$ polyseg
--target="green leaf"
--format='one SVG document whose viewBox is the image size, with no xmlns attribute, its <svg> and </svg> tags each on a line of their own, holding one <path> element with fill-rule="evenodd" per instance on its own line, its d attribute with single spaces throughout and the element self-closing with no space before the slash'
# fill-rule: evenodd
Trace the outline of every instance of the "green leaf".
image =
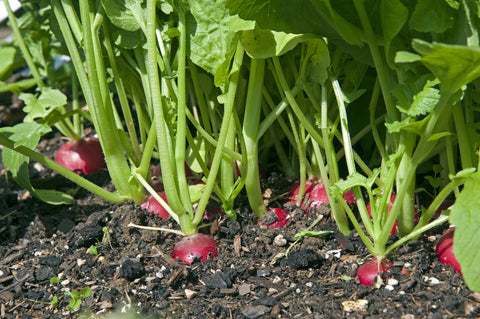
<svg viewBox="0 0 480 319">
<path fill-rule="evenodd" d="M 428 139 L 428 141 L 435 141 L 442 138 L 447 136 L 451 136 L 454 135 L 453 133 L 449 132 L 439 132 L 441 133 L 436 133 L 431 135 Z"/>
<path fill-rule="evenodd" d="M 144 13 L 143 14 L 144 9 L 142 7 L 144 0 L 126 0 L 122 1 L 112 0 L 101 0 L 103 6 L 108 17 L 113 24 L 119 28 L 129 31 L 135 31 L 146 25 L 145 24 Z"/>
<path fill-rule="evenodd" d="M 325 6 L 320 1 L 302 0 L 295 1 L 283 0 L 276 1 L 264 0 L 227 0 L 226 5 L 230 10 L 230 14 L 237 14 L 243 19 L 256 21 L 261 28 L 265 29 L 297 34 L 313 33 L 324 35 L 337 35 L 334 37 L 340 38 L 332 24 L 331 18 Z"/>
<path fill-rule="evenodd" d="M 374 169 L 371 176 L 368 178 L 356 172 L 348 176 L 346 180 L 340 180 L 338 181 L 330 187 L 330 193 L 333 195 L 342 195 L 349 190 L 356 186 L 360 186 L 367 189 L 371 189 L 377 177 L 380 172 L 378 169 Z"/>
<path fill-rule="evenodd" d="M 13 47 L 7 47 L 9 46 L 5 47 L 1 47 L 0 50 L 0 79 L 5 79 L 5 78 L 7 74 L 11 74 L 11 72 L 14 66 L 15 57 L 17 53 L 17 49 Z"/>
<path fill-rule="evenodd" d="M 308 57 L 308 63 L 306 67 L 306 76 L 309 81 L 316 83 L 323 84 L 328 77 L 328 69 L 331 63 L 329 51 L 327 45 L 323 39 L 314 39 L 306 41 L 307 51 L 305 55 Z"/>
<path fill-rule="evenodd" d="M 470 290 L 480 292 L 480 267 L 477 266 L 480 264 L 480 233 L 477 228 L 480 224 L 480 215 L 477 210 L 480 206 L 480 196 L 478 196 L 480 189 L 480 181 L 478 174 L 466 182 L 463 189 L 457 198 L 455 204 L 451 207 L 450 222 L 456 227 L 453 244 L 455 256 L 460 263 L 464 279 Z"/>
<path fill-rule="evenodd" d="M 269 30 L 253 29 L 243 31 L 241 37 L 241 41 L 248 55 L 253 58 L 267 58 L 275 56 L 279 56 L 293 49 L 297 44 L 318 37 L 312 34 L 305 34 L 301 35 L 293 34 L 289 34 L 282 32 L 277 32 Z"/>
<path fill-rule="evenodd" d="M 400 0 L 382 0 L 381 5 L 381 12 L 380 14 L 384 40 L 385 50 L 387 53 L 392 40 L 401 30 L 405 24 L 408 20 L 408 9 L 404 6 Z"/>
<path fill-rule="evenodd" d="M 303 236 L 315 237 L 319 237 L 324 236 L 324 235 L 329 233 L 333 233 L 333 231 L 313 231 L 305 229 L 302 229 L 300 232 L 295 234 L 294 237 L 296 238 L 305 237 Z"/>
<path fill-rule="evenodd" d="M 68 308 L 70 311 L 74 311 L 81 307 L 82 301 L 82 300 L 75 297 L 73 297 L 70 301 Z"/>
<path fill-rule="evenodd" d="M 205 187 L 205 184 L 196 184 L 192 185 L 188 185 L 190 196 L 192 203 L 195 203 L 199 201 L 202 195 L 203 191 Z"/>
<path fill-rule="evenodd" d="M 397 85 L 397 87 L 392 91 L 397 100 L 398 104 L 397 107 L 400 111 L 410 116 L 424 115 L 432 112 L 440 99 L 440 91 L 432 86 L 438 85 L 438 81 L 432 80 L 433 76 L 431 74 L 427 74 L 415 79 L 412 81 Z"/>
<path fill-rule="evenodd" d="M 45 118 L 56 108 L 63 106 L 67 103 L 67 98 L 61 91 L 47 87 L 42 88 L 40 95 L 37 97 L 36 95 L 29 93 L 23 93 L 18 97 L 25 102 L 25 106 L 23 109 L 24 112 L 28 113 L 23 121 L 27 122 L 31 122 L 38 118 Z"/>
<path fill-rule="evenodd" d="M 8 148 L 4 148 L 2 151 L 2 159 L 4 163 L 4 166 L 10 170 L 15 181 L 23 188 L 29 190 L 31 194 L 43 201 L 52 205 L 71 204 L 74 202 L 73 197 L 64 193 L 54 190 L 47 190 L 35 189 L 30 182 L 28 166 L 29 161 L 28 157 Z M 14 147 L 24 146 L 30 149 L 34 149 L 38 143 L 41 136 L 51 130 L 48 126 L 34 122 L 27 123 L 22 123 L 18 124 L 13 127 L 8 127 L 0 129 L 0 134 L 4 134 L 14 143 Z"/>
<path fill-rule="evenodd" d="M 410 28 L 420 32 L 428 32 L 442 33 L 453 26 L 456 13 L 446 2 L 437 0 L 418 0 L 409 22 Z"/>
<path fill-rule="evenodd" d="M 451 45 L 439 43 L 429 43 L 421 40 L 415 39 L 412 43 L 413 48 L 422 55 L 421 62 L 433 72 L 442 83 L 441 90 L 451 91 L 452 93 L 458 90 L 463 86 L 474 80 L 480 76 L 480 48 L 476 47 L 470 47 L 458 45 Z"/>
<path fill-rule="evenodd" d="M 215 76 L 215 84 L 219 86 L 226 83 L 228 79 L 228 71 L 230 63 L 235 51 L 237 40 L 235 35 L 235 31 L 230 28 L 230 23 L 242 24 L 238 17 L 230 15 L 228 10 L 225 6 L 225 1 L 192 0 L 187 3 L 189 3 L 190 11 L 195 20 L 195 26 L 189 26 L 194 32 L 190 39 L 190 47 L 189 54 L 192 61 L 196 64 Z"/>
<path fill-rule="evenodd" d="M 425 118 L 419 121 L 414 119 L 414 118 L 409 116 L 405 118 L 401 121 L 395 121 L 389 122 L 388 120 L 385 124 L 389 133 L 397 133 L 401 131 L 402 130 L 408 131 L 419 135 L 423 134 L 425 128 L 428 120 L 428 117 Z"/>
<path fill-rule="evenodd" d="M 417 54 L 412 53 L 407 51 L 400 51 L 396 53 L 395 59 L 395 63 L 409 63 L 416 62 L 421 60 L 421 56 Z"/>
</svg>

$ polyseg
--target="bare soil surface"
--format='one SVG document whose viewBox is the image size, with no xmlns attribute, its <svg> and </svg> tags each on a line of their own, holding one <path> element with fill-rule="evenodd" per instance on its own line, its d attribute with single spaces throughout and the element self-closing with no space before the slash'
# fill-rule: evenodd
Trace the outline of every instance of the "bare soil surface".
<svg viewBox="0 0 480 319">
<path fill-rule="evenodd" d="M 469 318 L 480 317 L 480 295 L 469 290 L 460 275 L 439 263 L 434 249 L 436 241 L 447 225 L 441 227 L 398 249 L 391 257 L 394 265 L 379 288 L 362 286 L 355 276 L 357 268 L 371 257 L 355 232 L 346 237 L 336 231 L 328 206 L 317 208 L 308 214 L 301 208 L 285 203 L 282 197 L 292 183 L 279 175 L 268 174 L 262 185 L 272 207 L 283 207 L 291 214 L 287 227 L 274 229 L 259 225 L 242 194 L 237 201 L 237 222 L 219 215 L 209 227 L 201 228 L 205 232 L 212 234 L 219 244 L 219 256 L 202 263 L 196 262 L 189 266 L 172 259 L 169 254 L 177 238 L 176 234 L 132 228 L 129 224 L 179 229 L 173 221 L 152 216 L 131 202 L 112 205 L 76 187 L 60 176 L 32 163 L 32 180 L 35 185 L 71 191 L 77 199 L 75 206 L 48 206 L 17 187 L 2 167 L 0 178 L 0 318 L 77 318 L 110 316 L 117 318 L 133 312 L 130 317 L 165 318 Z M 312 229 L 333 232 L 319 238 L 306 237 L 296 242 L 295 234 L 308 227 L 323 214 L 322 220 Z M 62 139 L 52 134 L 40 144 L 39 150 L 51 157 Z M 107 173 L 100 172 L 88 178 L 108 189 L 113 189 Z M 69 309 L 73 293 L 91 291 L 91 296 L 78 296 L 76 311 Z M 105 230 L 109 230 L 108 240 L 104 240 Z M 93 246 L 97 251 L 96 255 L 88 250 Z"/>
</svg>

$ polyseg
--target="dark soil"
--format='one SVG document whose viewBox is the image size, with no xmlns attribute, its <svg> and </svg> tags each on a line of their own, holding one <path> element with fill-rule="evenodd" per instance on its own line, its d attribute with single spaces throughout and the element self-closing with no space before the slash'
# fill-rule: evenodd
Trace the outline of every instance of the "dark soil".
<svg viewBox="0 0 480 319">
<path fill-rule="evenodd" d="M 0 318 L 80 318 L 112 314 L 115 319 L 130 309 L 131 317 L 168 318 L 464 318 L 480 317 L 480 295 L 469 290 L 460 275 L 439 263 L 434 250 L 436 241 L 446 225 L 400 248 L 392 258 L 394 266 L 389 272 L 385 284 L 378 288 L 361 286 L 355 276 L 358 266 L 369 259 L 368 253 L 356 234 L 346 237 L 335 231 L 327 206 L 306 214 L 303 209 L 286 204 L 291 219 L 285 228 L 274 229 L 258 225 L 243 196 L 237 199 L 237 222 L 221 216 L 203 230 L 212 234 L 219 242 L 219 256 L 206 262 L 184 265 L 172 259 L 170 253 L 177 237 L 173 234 L 128 227 L 129 223 L 179 229 L 171 220 L 164 221 L 145 212 L 131 202 L 113 205 L 76 188 L 63 178 L 37 165 L 32 165 L 32 178 L 35 185 L 73 191 L 77 200 L 75 206 L 49 206 L 33 198 L 25 191 L 18 188 L 2 169 L 0 179 Z M 263 186 L 272 202 L 270 206 L 282 206 L 281 196 L 291 183 L 280 176 L 274 174 L 264 180 Z M 312 229 L 334 231 L 320 238 L 307 237 L 297 243 L 286 257 L 285 252 L 295 241 L 294 235 L 312 224 L 321 214 L 325 217 Z M 72 312 L 68 308 L 73 297 L 65 292 L 84 292 L 89 288 L 92 296 L 77 299 L 81 304 L 78 310 Z M 51 156 L 58 145 L 59 137 L 50 136 L 40 146 L 42 152 Z M 105 171 L 91 177 L 96 183 L 109 189 L 113 188 Z M 104 241 L 104 229 L 108 230 L 109 238 Z M 97 255 L 87 251 L 96 246 Z M 58 278 L 57 282 L 50 283 L 52 278 Z"/>
</svg>

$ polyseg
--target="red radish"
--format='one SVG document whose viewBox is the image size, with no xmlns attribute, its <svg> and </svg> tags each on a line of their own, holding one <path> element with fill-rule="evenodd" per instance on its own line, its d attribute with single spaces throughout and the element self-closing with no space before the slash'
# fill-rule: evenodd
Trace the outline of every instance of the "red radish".
<svg viewBox="0 0 480 319">
<path fill-rule="evenodd" d="M 298 196 L 300 189 L 300 185 L 298 184 L 294 185 L 292 185 L 289 190 L 291 195 L 291 196 L 288 201 L 293 203 L 296 204 Z M 306 182 L 304 196 L 311 192 L 314 186 L 314 182 L 313 182 L 309 180 L 307 181 Z M 305 208 L 303 201 L 305 201 L 302 199 L 301 207 Z"/>
<path fill-rule="evenodd" d="M 356 276 L 359 278 L 361 284 L 365 286 L 370 286 L 378 275 L 382 275 L 386 272 L 393 267 L 393 263 L 391 261 L 384 259 L 381 263 L 379 268 L 377 258 L 373 258 L 373 259 L 365 263 L 358 268 Z"/>
<path fill-rule="evenodd" d="M 172 251 L 172 257 L 178 259 L 182 262 L 189 264 L 191 264 L 196 260 L 203 262 L 207 260 L 209 255 L 212 259 L 213 258 L 219 255 L 217 251 L 218 246 L 217 242 L 209 235 L 198 233 L 197 234 L 186 236 L 180 239 L 175 245 Z"/>
<path fill-rule="evenodd" d="M 441 237 L 437 244 L 436 251 L 439 257 L 440 262 L 445 265 L 451 265 L 457 273 L 462 274 L 460 265 L 458 261 L 454 255 L 453 246 L 453 240 L 455 228 L 452 227 L 445 232 Z"/>
<path fill-rule="evenodd" d="M 78 141 L 70 141 L 61 146 L 56 152 L 54 160 L 61 165 L 79 174 L 82 172 L 85 174 L 95 173 L 101 168 L 106 168 L 106 165 L 103 153 L 99 140 L 95 138 L 89 138 L 85 139 L 82 139 Z"/>
<path fill-rule="evenodd" d="M 161 204 L 150 194 L 148 194 L 147 197 L 143 203 L 139 206 L 143 209 L 160 217 L 164 220 L 168 219 L 169 214 Z M 166 194 L 163 192 L 158 192 L 158 195 L 165 201 L 167 201 Z"/>
<path fill-rule="evenodd" d="M 321 180 L 317 182 L 310 181 L 306 181 L 304 196 L 308 195 L 307 207 L 309 208 L 318 207 L 324 204 L 329 204 L 328 196 L 323 182 Z M 300 189 L 300 185 L 295 185 L 290 188 L 291 196 L 289 202 L 296 203 Z M 353 190 L 350 190 L 343 195 L 346 202 L 350 205 L 356 202 L 355 197 Z M 303 199 L 301 206 L 305 209 L 305 205 L 306 201 Z"/>
<path fill-rule="evenodd" d="M 279 208 L 272 208 L 267 211 L 267 213 L 261 223 L 269 227 L 276 228 L 285 226 L 288 223 L 289 219 L 288 212 L 283 209 Z"/>
</svg>

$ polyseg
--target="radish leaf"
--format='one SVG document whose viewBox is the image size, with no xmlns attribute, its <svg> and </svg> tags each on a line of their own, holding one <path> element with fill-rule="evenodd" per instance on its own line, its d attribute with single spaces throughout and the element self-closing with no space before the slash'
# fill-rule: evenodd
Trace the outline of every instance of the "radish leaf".
<svg viewBox="0 0 480 319">
<path fill-rule="evenodd" d="M 451 207 L 450 222 L 457 227 L 454 236 L 454 255 L 460 263 L 465 281 L 470 289 L 474 291 L 480 291 L 480 269 L 478 266 L 480 262 L 480 232 L 477 230 L 480 223 L 480 215 L 477 210 L 480 206 L 480 198 L 478 194 L 480 190 L 480 176 L 476 174 L 466 182 L 462 191 L 458 197 L 455 204 Z"/>
</svg>

